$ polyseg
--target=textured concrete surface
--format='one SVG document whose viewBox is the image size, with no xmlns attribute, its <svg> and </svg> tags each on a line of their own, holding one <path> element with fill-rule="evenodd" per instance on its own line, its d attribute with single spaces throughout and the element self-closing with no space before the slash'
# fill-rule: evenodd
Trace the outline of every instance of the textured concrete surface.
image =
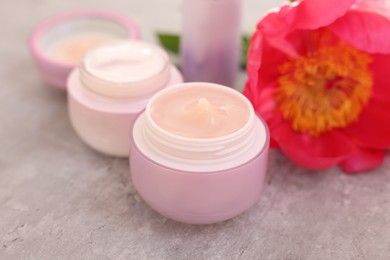
<svg viewBox="0 0 390 260">
<path fill-rule="evenodd" d="M 180 0 L 126 0 L 100 1 L 84 0 L 73 1 L 25 0 L 8 1 L 2 0 L 0 4 L 0 15 L 2 23 L 0 29 L 0 259 L 213 259 L 390 259 L 390 162 L 388 158 L 381 169 L 362 175 L 348 176 L 335 169 L 319 173 L 313 173 L 294 167 L 277 151 L 271 152 L 268 184 L 260 200 L 252 210 L 234 219 L 216 225 L 200 226 L 185 225 L 165 219 L 149 208 L 137 195 L 129 178 L 128 164 L 126 160 L 107 157 L 92 151 L 81 142 L 71 128 L 67 115 L 65 93 L 52 89 L 42 81 L 32 63 L 26 48 L 27 35 L 37 22 L 49 15 L 62 10 L 83 7 L 108 7 L 132 16 L 142 27 L 144 38 L 152 41 L 154 30 L 169 30 L 178 31 L 180 27 Z M 265 9 L 281 1 L 245 0 L 245 27 L 248 31 Z"/>
</svg>

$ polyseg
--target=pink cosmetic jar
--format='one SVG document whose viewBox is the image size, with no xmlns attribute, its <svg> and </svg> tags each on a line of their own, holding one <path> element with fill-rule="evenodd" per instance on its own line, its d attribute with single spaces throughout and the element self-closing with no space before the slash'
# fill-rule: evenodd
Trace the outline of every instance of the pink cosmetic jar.
<svg viewBox="0 0 390 260">
<path fill-rule="evenodd" d="M 167 53 L 156 45 L 140 41 L 123 40 L 102 45 L 87 52 L 79 67 L 73 70 L 68 79 L 68 105 L 70 120 L 76 132 L 85 143 L 98 151 L 108 155 L 124 157 L 129 156 L 129 133 L 138 114 L 144 110 L 149 99 L 157 92 L 172 85 L 184 82 L 180 73 L 170 62 Z"/>
<path fill-rule="evenodd" d="M 82 10 L 79 11 L 63 13 L 49 18 L 38 25 L 33 31 L 29 39 L 29 49 L 41 75 L 47 82 L 56 87 L 61 88 L 65 88 L 68 75 L 79 63 L 86 51 L 104 42 L 117 39 L 139 39 L 139 28 L 129 19 L 124 16 L 109 11 L 101 10 Z"/>
<path fill-rule="evenodd" d="M 226 220 L 236 216 L 252 207 L 256 203 L 263 188 L 265 180 L 269 147 L 269 131 L 263 120 L 256 115 L 250 102 L 236 90 L 218 84 L 193 82 L 178 85 L 161 91 L 150 100 L 145 110 L 137 119 L 133 127 L 130 160 L 131 178 L 136 189 L 147 204 L 165 217 L 181 222 L 193 224 L 208 224 Z"/>
</svg>

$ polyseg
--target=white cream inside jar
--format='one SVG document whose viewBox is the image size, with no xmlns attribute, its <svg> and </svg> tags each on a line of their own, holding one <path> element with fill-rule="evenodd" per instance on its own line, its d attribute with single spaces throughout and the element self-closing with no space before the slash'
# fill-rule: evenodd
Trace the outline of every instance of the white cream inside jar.
<svg viewBox="0 0 390 260">
<path fill-rule="evenodd" d="M 122 98 L 128 98 L 143 97 L 151 94 L 166 86 L 170 78 L 170 73 L 172 68 L 167 53 L 156 45 L 140 41 L 128 40 L 114 42 L 100 46 L 88 52 L 84 58 L 80 66 L 80 79 L 84 86 L 90 90 L 103 96 Z"/>
</svg>

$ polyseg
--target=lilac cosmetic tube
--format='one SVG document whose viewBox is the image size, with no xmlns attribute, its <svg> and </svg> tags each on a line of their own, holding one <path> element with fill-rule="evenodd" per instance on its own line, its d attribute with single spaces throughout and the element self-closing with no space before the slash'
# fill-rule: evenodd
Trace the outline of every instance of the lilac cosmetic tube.
<svg viewBox="0 0 390 260">
<path fill-rule="evenodd" d="M 242 0 L 184 0 L 183 13 L 183 27 L 181 43 L 181 61 L 183 73 L 185 81 L 196 81 L 211 82 L 233 87 L 235 82 L 239 67 L 241 39 L 240 37 Z"/>
</svg>

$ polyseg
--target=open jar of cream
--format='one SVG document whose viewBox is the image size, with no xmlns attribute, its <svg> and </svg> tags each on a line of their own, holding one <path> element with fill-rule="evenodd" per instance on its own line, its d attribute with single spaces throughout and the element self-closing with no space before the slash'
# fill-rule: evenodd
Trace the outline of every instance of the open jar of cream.
<svg viewBox="0 0 390 260">
<path fill-rule="evenodd" d="M 269 143 L 269 133 L 266 124 L 256 115 L 250 102 L 239 92 L 221 85 L 209 83 L 193 83 L 179 84 L 179 85 L 160 91 L 149 102 L 145 111 L 138 118 L 133 127 L 130 160 L 132 181 L 142 198 L 155 210 L 165 216 L 177 221 L 194 224 L 207 224 L 229 219 L 247 210 L 257 202 L 265 180 Z"/>
<path fill-rule="evenodd" d="M 157 92 L 172 85 L 182 82 L 182 77 L 179 71 L 171 64 L 165 51 L 153 44 L 139 41 L 123 40 L 102 45 L 90 51 L 86 54 L 79 67 L 72 72 L 68 79 L 68 92 L 69 114 L 71 122 L 75 130 L 84 141 L 93 148 L 105 154 L 116 156 L 129 156 L 129 132 L 137 115 L 145 108 L 148 100 Z"/>
<path fill-rule="evenodd" d="M 61 88 L 65 88 L 68 75 L 79 63 L 87 51 L 94 47 L 108 41 L 122 39 L 139 39 L 139 28 L 128 18 L 116 13 L 104 10 L 81 10 L 79 11 L 62 13 L 49 18 L 38 25 L 31 34 L 29 41 L 29 48 L 38 68 L 44 79 L 52 85 Z"/>
</svg>

